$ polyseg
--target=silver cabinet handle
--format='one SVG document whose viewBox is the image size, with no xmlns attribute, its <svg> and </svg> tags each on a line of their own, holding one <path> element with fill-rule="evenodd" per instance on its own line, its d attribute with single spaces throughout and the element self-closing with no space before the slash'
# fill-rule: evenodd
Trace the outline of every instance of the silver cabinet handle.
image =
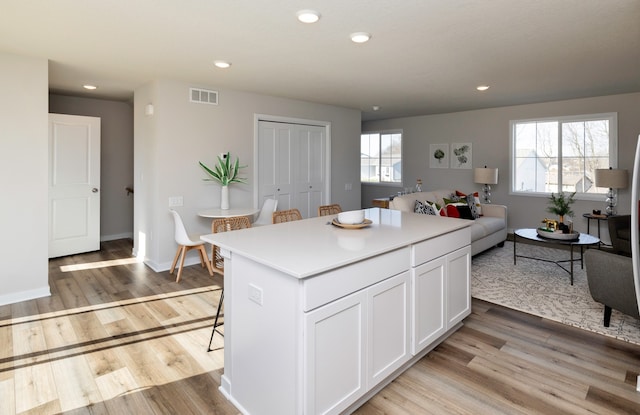
<svg viewBox="0 0 640 415">
<path fill-rule="evenodd" d="M 92 192 L 95 193 L 99 192 L 98 191 L 98 189 L 94 187 L 93 189 L 92 187 Z"/>
</svg>

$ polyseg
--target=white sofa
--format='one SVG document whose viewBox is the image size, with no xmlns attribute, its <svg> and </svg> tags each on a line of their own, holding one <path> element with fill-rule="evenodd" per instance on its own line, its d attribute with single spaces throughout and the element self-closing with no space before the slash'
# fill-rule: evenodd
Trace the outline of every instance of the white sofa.
<svg viewBox="0 0 640 415">
<path fill-rule="evenodd" d="M 472 256 L 497 245 L 502 246 L 507 237 L 507 207 L 503 205 L 487 204 L 481 204 L 481 210 L 482 216 L 472 221 L 471 230 L 471 243 Z M 414 212 L 415 204 L 416 200 L 423 202 L 434 202 L 442 206 L 444 205 L 444 198 L 450 198 L 452 194 L 455 194 L 455 190 L 446 189 L 440 190 L 413 193 L 395 197 L 389 204 L 389 208 L 409 212 Z"/>
</svg>

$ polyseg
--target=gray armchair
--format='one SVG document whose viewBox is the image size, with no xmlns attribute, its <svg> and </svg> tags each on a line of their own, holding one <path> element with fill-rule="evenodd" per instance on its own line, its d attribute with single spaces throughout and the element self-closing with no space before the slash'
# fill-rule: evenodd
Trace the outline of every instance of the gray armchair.
<svg viewBox="0 0 640 415">
<path fill-rule="evenodd" d="M 631 236 L 630 232 L 631 224 L 631 215 L 622 215 L 618 216 L 610 216 L 608 219 L 608 226 L 613 252 L 619 254 L 629 256 L 631 256 Z"/>
<path fill-rule="evenodd" d="M 635 291 L 632 258 L 595 249 L 588 249 L 584 255 L 588 285 L 592 298 L 596 301 L 604 304 L 604 326 L 609 327 L 612 308 L 623 313 L 640 319 Z"/>
</svg>

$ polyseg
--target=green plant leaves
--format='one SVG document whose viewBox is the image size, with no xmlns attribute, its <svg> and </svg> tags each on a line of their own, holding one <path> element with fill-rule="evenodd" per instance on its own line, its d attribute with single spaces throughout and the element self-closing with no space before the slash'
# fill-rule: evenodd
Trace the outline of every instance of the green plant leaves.
<svg viewBox="0 0 640 415">
<path fill-rule="evenodd" d="M 232 164 L 230 161 L 230 154 L 228 151 L 225 158 L 217 157 L 218 162 L 213 170 L 200 161 L 199 164 L 211 178 L 206 180 L 212 180 L 218 182 L 223 186 L 227 186 L 232 183 L 247 183 L 247 178 L 238 177 L 239 169 L 247 167 L 239 165 L 239 157 Z"/>
</svg>

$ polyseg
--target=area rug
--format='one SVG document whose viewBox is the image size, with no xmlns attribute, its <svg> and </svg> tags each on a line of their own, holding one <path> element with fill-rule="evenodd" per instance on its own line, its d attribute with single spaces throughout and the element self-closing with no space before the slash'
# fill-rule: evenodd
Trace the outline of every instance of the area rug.
<svg viewBox="0 0 640 415">
<path fill-rule="evenodd" d="M 524 258 L 517 258 L 517 265 L 513 259 L 513 242 L 508 241 L 503 248 L 494 248 L 472 258 L 472 297 L 514 309 L 569 325 L 640 345 L 640 320 L 613 310 L 609 328 L 603 326 L 603 305 L 594 301 L 589 292 L 585 270 L 581 269 L 579 261 L 574 263 L 574 286 L 570 285 L 570 275 L 556 264 Z M 569 252 L 561 250 L 519 243 L 516 251 L 520 255 L 557 260 L 569 259 Z M 574 253 L 574 257 L 579 257 L 579 253 Z"/>
</svg>

